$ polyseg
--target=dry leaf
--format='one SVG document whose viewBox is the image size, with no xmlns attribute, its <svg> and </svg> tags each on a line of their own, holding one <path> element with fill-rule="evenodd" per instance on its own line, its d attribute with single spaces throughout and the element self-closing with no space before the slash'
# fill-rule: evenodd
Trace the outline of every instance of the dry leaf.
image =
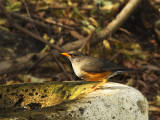
<svg viewBox="0 0 160 120">
<path fill-rule="evenodd" d="M 47 81 L 47 79 L 34 77 L 30 75 L 19 75 L 21 74 L 17 75 L 17 77 L 23 81 L 25 82 L 23 83 L 31 83 L 29 82 L 34 83 L 42 83 L 46 81 Z"/>
<path fill-rule="evenodd" d="M 89 20 L 90 21 L 91 21 L 94 26 L 98 27 L 99 26 L 98 23 L 94 18 L 90 17 Z"/>
<path fill-rule="evenodd" d="M 103 40 L 103 44 L 107 51 L 108 49 L 110 52 L 111 48 L 110 44 L 107 40 Z"/>
<path fill-rule="evenodd" d="M 6 81 L 6 85 L 19 84 L 21 82 L 14 80 L 8 80 L 10 81 Z"/>
<path fill-rule="evenodd" d="M 160 96 L 156 96 L 156 103 L 159 107 L 160 105 Z"/>
<path fill-rule="evenodd" d="M 125 67 L 137 70 L 139 70 L 139 67 L 135 64 L 128 60 L 123 60 L 122 63 Z"/>
<path fill-rule="evenodd" d="M 58 21 L 63 24 L 68 25 L 72 25 L 72 26 L 77 24 L 73 21 L 67 18 L 60 18 Z"/>
</svg>

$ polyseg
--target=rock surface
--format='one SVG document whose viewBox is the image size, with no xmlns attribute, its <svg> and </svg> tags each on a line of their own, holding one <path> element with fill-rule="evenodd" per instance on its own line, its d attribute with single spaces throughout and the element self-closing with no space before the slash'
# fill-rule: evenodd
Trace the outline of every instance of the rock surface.
<svg viewBox="0 0 160 120">
<path fill-rule="evenodd" d="M 21 112 L 21 114 L 10 114 L 11 117 L 7 116 L 7 118 L 15 117 L 21 119 L 42 120 L 48 119 L 59 120 L 148 120 L 148 103 L 145 97 L 137 90 L 131 87 L 116 83 L 108 83 L 104 85 L 100 89 L 88 94 L 82 95 L 75 100 L 69 101 L 54 107 L 45 108 L 33 110 L 31 111 Z"/>
</svg>

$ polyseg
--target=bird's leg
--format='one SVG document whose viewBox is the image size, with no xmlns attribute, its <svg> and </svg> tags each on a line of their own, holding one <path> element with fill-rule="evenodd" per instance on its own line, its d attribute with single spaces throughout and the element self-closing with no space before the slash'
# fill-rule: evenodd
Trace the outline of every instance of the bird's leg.
<svg viewBox="0 0 160 120">
<path fill-rule="evenodd" d="M 107 83 L 107 79 L 103 79 L 101 82 L 88 89 L 84 90 L 83 93 L 90 93 L 94 91 L 101 86 L 106 83 Z"/>
</svg>

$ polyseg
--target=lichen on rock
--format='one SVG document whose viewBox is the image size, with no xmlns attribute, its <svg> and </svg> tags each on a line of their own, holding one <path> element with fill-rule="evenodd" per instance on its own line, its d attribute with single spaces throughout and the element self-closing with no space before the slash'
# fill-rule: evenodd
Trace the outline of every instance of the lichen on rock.
<svg viewBox="0 0 160 120">
<path fill-rule="evenodd" d="M 32 83 L 24 84 L 6 85 L 1 85 L 0 88 L 0 108 L 1 110 L 6 109 L 11 109 L 24 108 L 31 109 L 47 107 L 56 105 L 61 103 L 66 100 L 70 100 L 75 98 L 81 94 L 83 90 L 94 85 L 96 83 L 94 82 L 54 82 L 51 83 Z"/>
</svg>

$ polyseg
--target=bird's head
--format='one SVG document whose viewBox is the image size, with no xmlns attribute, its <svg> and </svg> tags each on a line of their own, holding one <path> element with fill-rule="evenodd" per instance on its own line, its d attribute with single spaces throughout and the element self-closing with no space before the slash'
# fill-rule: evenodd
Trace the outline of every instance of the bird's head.
<svg viewBox="0 0 160 120">
<path fill-rule="evenodd" d="M 80 59 L 83 55 L 81 52 L 77 51 L 71 51 L 67 53 L 60 53 L 63 55 L 67 57 L 72 61 L 76 60 L 76 61 Z"/>
</svg>

